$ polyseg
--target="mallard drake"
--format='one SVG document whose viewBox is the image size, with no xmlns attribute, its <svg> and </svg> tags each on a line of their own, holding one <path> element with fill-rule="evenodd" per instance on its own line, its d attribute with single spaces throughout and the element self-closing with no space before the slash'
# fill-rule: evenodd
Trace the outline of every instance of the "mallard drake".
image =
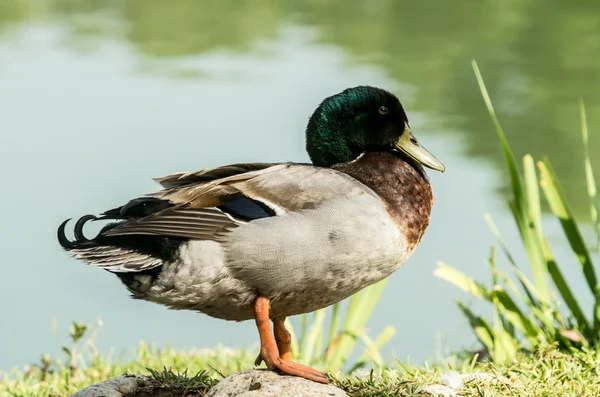
<svg viewBox="0 0 600 397">
<path fill-rule="evenodd" d="M 237 164 L 189 173 L 180 173 L 156 179 L 163 190 L 130 201 L 99 216 L 87 215 L 75 222 L 73 242 L 65 236 L 66 219 L 58 229 L 58 242 L 76 258 L 115 274 L 135 298 L 162 304 L 174 309 L 195 310 L 216 318 L 239 321 L 255 319 L 262 345 L 256 366 L 264 360 L 268 368 L 327 384 L 327 374 L 291 361 L 290 335 L 283 324 L 286 317 L 314 311 L 345 299 L 360 290 L 389 276 L 405 262 L 419 243 L 428 225 L 433 199 L 431 186 L 423 166 L 443 172 L 445 167 L 417 141 L 410 129 L 406 113 L 397 97 L 385 90 L 367 86 L 358 86 L 326 98 L 310 117 L 306 131 L 306 148 L 313 164 L 287 163 L 259 163 Z M 83 233 L 84 224 L 91 220 L 109 220 L 96 237 L 88 240 Z M 274 326 L 274 336 L 271 331 L 270 318 Z"/>
</svg>

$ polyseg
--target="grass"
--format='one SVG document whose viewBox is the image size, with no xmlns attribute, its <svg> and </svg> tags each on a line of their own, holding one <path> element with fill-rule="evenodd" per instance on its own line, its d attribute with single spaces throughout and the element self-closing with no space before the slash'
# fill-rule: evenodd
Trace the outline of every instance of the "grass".
<svg viewBox="0 0 600 397">
<path fill-rule="evenodd" d="M 498 135 L 506 160 L 507 172 L 511 177 L 512 195 L 509 204 L 522 241 L 528 255 L 528 265 L 532 275 L 531 279 L 523 273 L 525 263 L 517 263 L 500 232 L 489 215 L 485 217 L 510 267 L 510 272 L 501 271 L 497 266 L 494 248 L 487 263 L 490 269 L 491 286 L 487 286 L 454 268 L 440 262 L 435 274 L 460 288 L 473 297 L 490 303 L 494 311 L 492 322 L 475 314 L 462 302 L 458 302 L 459 307 L 468 319 L 474 332 L 493 360 L 498 363 L 508 363 L 514 360 L 519 350 L 557 342 L 564 348 L 596 346 L 600 345 L 600 287 L 588 242 L 583 239 L 579 224 L 574 217 L 558 180 L 548 159 L 536 163 L 530 155 L 524 156 L 521 171 L 495 112 L 478 67 L 474 61 L 473 67 L 485 103 Z M 586 176 L 587 191 L 590 202 L 590 218 L 597 236 L 594 244 L 600 241 L 600 227 L 598 198 L 594 176 L 590 161 L 588 133 L 584 107 L 582 102 L 580 109 L 584 158 L 580 160 Z M 542 196 L 549 207 L 550 211 L 562 228 L 565 236 L 565 245 L 569 246 L 572 254 L 571 260 L 560 267 L 542 227 Z M 577 291 L 569 285 L 564 275 L 565 271 L 580 272 L 594 301 L 589 308 L 583 308 L 577 297 L 584 291 Z"/>
<path fill-rule="evenodd" d="M 379 365 L 372 361 L 372 370 L 362 368 L 349 374 L 340 371 L 330 371 L 336 385 L 352 397 L 399 396 L 429 396 L 433 385 L 438 385 L 452 370 L 463 375 L 463 386 L 457 390 L 460 396 L 596 396 L 600 394 L 597 386 L 600 382 L 600 351 L 592 349 L 558 349 L 556 345 L 548 345 L 530 354 L 518 353 L 513 361 L 506 365 L 495 364 L 489 361 L 479 362 L 478 357 L 467 353 L 451 357 L 444 361 L 420 366 L 412 366 L 396 361 Z M 0 375 L 0 397 L 19 397 L 23 396 L 56 397 L 69 396 L 84 387 L 126 374 L 144 374 L 150 377 L 151 383 L 147 390 L 158 391 L 169 391 L 170 396 L 203 396 L 224 377 L 250 368 L 257 351 L 224 348 L 179 351 L 169 348 L 160 349 L 141 342 L 135 351 L 134 358 L 127 360 L 111 355 L 104 356 L 96 350 L 94 343 L 99 327 L 73 323 L 69 331 L 70 345 L 62 347 L 63 357 L 57 358 L 43 356 L 39 363 Z M 307 332 L 315 327 L 315 322 L 306 326 Z M 325 335 L 324 329 L 316 333 Z"/>
<path fill-rule="evenodd" d="M 363 370 L 351 375 L 334 375 L 334 384 L 353 397 L 382 396 L 428 396 L 427 388 L 440 382 L 440 378 L 451 369 L 463 374 L 472 374 L 457 391 L 461 396 L 598 396 L 600 380 L 600 353 L 590 349 L 574 350 L 567 353 L 552 346 L 548 346 L 532 354 L 518 354 L 515 361 L 508 365 L 497 365 L 490 362 L 480 363 L 466 357 L 462 359 L 454 358 L 445 363 L 419 367 L 409 367 L 397 362 L 383 369 L 368 371 Z M 247 367 L 252 362 L 255 352 L 222 348 L 211 350 L 181 352 L 170 349 L 156 349 L 143 343 L 138 347 L 136 358 L 130 361 L 111 360 L 91 352 L 86 365 L 74 371 L 69 362 L 56 366 L 48 373 L 37 367 L 32 367 L 2 375 L 0 382 L 0 396 L 41 396 L 68 396 L 89 385 L 117 376 L 130 373 L 150 375 L 154 388 L 173 390 L 187 396 L 202 396 L 224 376 L 238 372 Z M 187 368 L 182 372 L 177 372 L 176 368 Z M 484 378 L 481 373 L 487 374 Z"/>
<path fill-rule="evenodd" d="M 16 370 L 3 375 L 4 379 L 0 386 L 0 395 L 21 396 L 37 395 L 42 396 L 56 396 L 69 395 L 90 384 L 98 383 L 110 378 L 128 373 L 135 374 L 151 374 L 158 388 L 164 387 L 200 396 L 226 374 L 232 374 L 248 368 L 255 359 L 258 349 L 253 352 L 220 348 L 210 351 L 179 352 L 169 349 L 160 350 L 141 343 L 136 352 L 137 358 L 131 361 L 115 360 L 110 355 L 106 357 L 99 353 L 95 347 L 94 340 L 100 328 L 101 321 L 96 326 L 73 322 L 68 332 L 70 344 L 61 346 L 64 358 L 54 358 L 44 355 L 39 362 L 23 370 Z M 293 336 L 292 351 L 296 361 L 320 369 L 342 374 L 342 370 L 353 371 L 371 364 L 378 367 L 383 365 L 380 350 L 395 333 L 393 327 L 387 327 L 373 340 L 367 333 L 365 327 L 385 287 L 386 280 L 367 288 L 351 297 L 348 302 L 300 316 L 300 327 L 297 332 L 288 321 L 287 326 Z M 362 355 L 353 354 L 360 343 L 365 349 Z M 185 369 L 181 374 L 166 368 Z"/>
<path fill-rule="evenodd" d="M 297 362 L 317 368 L 338 371 L 344 369 L 350 372 L 357 369 L 362 368 L 371 363 L 382 367 L 383 362 L 380 352 L 382 348 L 395 334 L 396 330 L 390 326 L 385 327 L 375 339 L 370 338 L 366 330 L 366 326 L 388 280 L 384 280 L 363 290 L 352 296 L 344 308 L 343 303 L 337 303 L 328 308 L 321 309 L 311 314 L 304 314 L 300 316 L 300 329 L 298 334 L 289 321 L 285 324 L 292 334 L 292 352 Z M 350 360 L 359 342 L 365 347 L 363 354 L 355 360 Z M 331 317 L 326 326 L 326 318 L 329 311 Z"/>
<path fill-rule="evenodd" d="M 519 354 L 513 364 L 502 366 L 487 362 L 470 365 L 463 363 L 463 368 L 469 370 L 465 375 L 464 386 L 455 391 L 462 396 L 519 396 L 523 397 L 544 396 L 574 396 L 583 397 L 600 395 L 600 356 L 597 351 L 585 350 L 566 353 L 553 346 L 548 346 L 532 354 Z M 382 396 L 420 396 L 431 395 L 426 391 L 427 387 L 440 381 L 440 377 L 447 369 L 439 367 L 431 369 L 414 368 L 409 370 L 387 370 L 374 376 L 360 379 L 349 377 L 341 381 L 336 384 L 353 397 Z"/>
<path fill-rule="evenodd" d="M 0 395 L 21 396 L 37 395 L 42 396 L 54 396 L 69 395 L 85 386 L 128 373 L 136 374 L 149 373 L 155 379 L 157 387 L 167 387 L 200 395 L 225 374 L 231 374 L 246 369 L 255 359 L 258 349 L 253 352 L 223 348 L 207 351 L 178 352 L 170 349 L 160 350 L 141 343 L 136 352 L 137 359 L 131 361 L 113 360 L 112 355 L 105 357 L 96 350 L 94 340 L 100 328 L 100 320 L 96 326 L 73 322 L 68 332 L 70 344 L 61 346 L 64 358 L 54 358 L 44 355 L 39 362 L 21 370 L 14 370 L 8 374 L 1 374 L 4 379 L 0 386 Z M 368 335 L 365 328 L 386 284 L 385 280 L 358 292 L 345 303 L 337 303 L 331 307 L 300 316 L 300 327 L 297 332 L 288 319 L 287 327 L 293 335 L 292 352 L 297 362 L 341 374 L 342 370 L 353 371 L 371 364 L 380 367 L 384 364 L 379 351 L 395 333 L 394 328 L 387 326 L 374 340 Z M 364 353 L 353 360 L 355 350 L 359 347 L 359 341 L 364 348 Z M 180 374 L 167 368 L 186 369 Z M 59 328 L 54 324 L 55 332 Z"/>
</svg>

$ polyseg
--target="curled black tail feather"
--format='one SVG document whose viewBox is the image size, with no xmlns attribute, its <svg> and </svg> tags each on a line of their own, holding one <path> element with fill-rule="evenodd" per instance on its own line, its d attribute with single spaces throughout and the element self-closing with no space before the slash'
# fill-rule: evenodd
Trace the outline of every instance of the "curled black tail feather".
<svg viewBox="0 0 600 397">
<path fill-rule="evenodd" d="M 90 220 L 95 220 L 97 216 L 91 215 L 87 215 L 82 217 L 76 222 L 76 224 L 74 228 L 74 234 L 77 241 L 88 241 L 88 240 L 83 233 L 83 227 L 86 222 Z"/>
<path fill-rule="evenodd" d="M 74 238 L 71 242 L 65 233 L 67 223 L 72 219 L 67 219 L 58 227 L 57 236 L 59 244 L 75 258 L 104 269 L 118 276 L 135 298 L 143 297 L 154 281 L 160 276 L 165 262 L 176 259 L 181 245 L 189 239 L 156 235 L 128 235 L 108 236 L 104 233 L 117 226 L 147 216 L 172 206 L 168 201 L 145 197 L 132 200 L 123 206 L 106 211 L 99 216 L 91 215 L 85 215 L 78 219 L 73 228 Z M 94 238 L 87 238 L 82 230 L 88 221 L 107 220 L 112 221 L 104 226 Z"/>
<path fill-rule="evenodd" d="M 59 227 L 57 231 L 57 236 L 59 243 L 64 249 L 69 250 L 74 249 L 78 246 L 77 245 L 76 243 L 72 242 L 66 237 L 65 233 L 65 229 L 66 225 L 71 219 L 70 217 L 69 219 L 65 220 Z"/>
<path fill-rule="evenodd" d="M 119 223 L 114 223 L 106 226 L 102 229 L 96 238 L 89 240 L 91 239 L 86 238 L 83 232 L 83 228 L 86 223 L 91 220 L 97 220 L 98 218 L 93 215 L 85 215 L 78 220 L 73 228 L 75 240 L 71 242 L 66 236 L 65 231 L 67 223 L 72 219 L 70 218 L 64 221 L 59 227 L 57 231 L 57 237 L 60 245 L 67 250 L 92 248 L 99 245 L 96 240 L 101 236 L 103 232 L 117 225 Z"/>
<path fill-rule="evenodd" d="M 172 237 L 156 235 L 128 235 L 110 236 L 104 235 L 107 231 L 126 222 L 144 217 L 173 206 L 170 202 L 150 197 L 142 197 L 130 201 L 125 205 L 106 211 L 98 217 L 94 215 L 86 215 L 78 219 L 73 229 L 74 241 L 69 240 L 65 233 L 66 225 L 72 219 L 67 219 L 58 227 L 57 234 L 58 242 L 65 250 L 70 251 L 74 254 L 82 250 L 98 249 L 105 246 L 107 250 L 111 248 L 118 248 L 150 256 L 165 261 L 173 259 L 182 243 L 189 239 L 181 237 Z M 114 220 L 114 222 L 105 225 L 94 238 L 87 238 L 82 231 L 87 221 Z"/>
</svg>

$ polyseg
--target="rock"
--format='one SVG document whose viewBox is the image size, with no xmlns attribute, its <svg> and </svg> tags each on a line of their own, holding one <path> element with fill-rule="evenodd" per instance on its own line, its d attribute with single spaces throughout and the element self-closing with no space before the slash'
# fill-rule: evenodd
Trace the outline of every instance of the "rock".
<svg viewBox="0 0 600 397">
<path fill-rule="evenodd" d="M 140 375 L 125 375 L 110 379 L 104 382 L 87 387 L 73 394 L 72 397 L 118 397 L 133 396 L 137 394 L 139 389 L 144 388 L 151 387 L 151 383 L 148 377 Z"/>
<path fill-rule="evenodd" d="M 448 371 L 440 377 L 440 383 L 443 385 L 448 387 L 452 389 L 460 389 L 464 387 L 463 376 L 459 372 L 455 371 Z"/>
<path fill-rule="evenodd" d="M 214 387 L 209 391 L 206 397 L 268 397 L 272 396 L 283 397 L 347 397 L 346 393 L 340 389 L 330 384 L 326 385 L 307 380 L 299 377 L 280 375 L 268 370 L 246 370 L 228 377 L 222 380 Z"/>
<path fill-rule="evenodd" d="M 455 391 L 451 388 L 447 386 L 439 384 L 433 384 L 435 385 L 430 385 L 425 388 L 425 391 L 429 394 L 433 396 L 450 397 L 460 397 L 462 396 L 458 395 L 456 391 Z"/>
<path fill-rule="evenodd" d="M 263 370 L 247 370 L 224 379 L 208 391 L 207 397 L 265 397 L 269 396 L 286 397 L 348 397 L 342 390 L 332 385 L 324 385 L 297 377 L 279 375 L 271 371 Z M 140 375 L 123 375 L 85 388 L 75 393 L 71 397 L 178 397 L 186 395 L 186 388 L 159 385 L 149 377 Z"/>
<path fill-rule="evenodd" d="M 434 396 L 453 397 L 462 397 L 457 391 L 461 389 L 469 382 L 492 383 L 502 382 L 508 384 L 510 379 L 504 377 L 500 377 L 487 373 L 482 372 L 461 374 L 456 371 L 449 371 L 442 375 L 441 375 L 439 380 L 440 384 L 436 384 L 430 385 L 425 388 L 426 392 Z"/>
</svg>

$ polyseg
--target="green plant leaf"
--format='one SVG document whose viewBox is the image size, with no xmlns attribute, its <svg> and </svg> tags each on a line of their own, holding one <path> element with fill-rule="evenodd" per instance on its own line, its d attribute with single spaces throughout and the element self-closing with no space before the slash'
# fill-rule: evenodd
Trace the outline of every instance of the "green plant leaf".
<svg viewBox="0 0 600 397">
<path fill-rule="evenodd" d="M 543 295 L 539 292 L 537 288 L 521 271 L 509 250 L 503 237 L 492 218 L 487 212 L 484 217 L 501 248 L 507 258 L 512 269 L 519 281 L 529 300 L 534 306 L 539 307 L 541 303 L 546 306 L 550 304 Z"/>
<path fill-rule="evenodd" d="M 332 305 L 332 316 L 328 335 L 327 346 L 331 346 L 338 337 L 338 326 L 340 318 L 340 304 L 339 302 Z"/>
<path fill-rule="evenodd" d="M 595 226 L 597 237 L 597 250 L 600 255 L 600 205 L 593 171 L 590 159 L 589 148 L 589 137 L 585 107 L 582 100 L 580 103 L 580 114 L 582 130 L 582 136 L 584 148 L 584 162 L 587 188 L 590 201 L 590 207 L 591 219 Z"/>
<path fill-rule="evenodd" d="M 314 353 L 320 354 L 318 348 L 319 340 L 322 340 L 323 326 L 326 310 L 324 309 L 320 309 L 315 312 L 312 324 L 309 328 L 304 346 L 302 346 L 303 350 L 303 360 L 308 364 L 312 362 Z"/>
<path fill-rule="evenodd" d="M 285 319 L 285 325 L 291 336 L 291 349 L 293 357 L 302 362 L 304 362 L 301 356 L 301 349 L 297 335 L 289 317 Z"/>
<path fill-rule="evenodd" d="M 330 368 L 335 369 L 341 368 L 352 352 L 356 343 L 356 336 L 362 332 L 376 305 L 386 284 L 387 280 L 383 281 L 368 287 L 351 297 L 340 336 L 337 339 L 337 344 L 331 355 L 327 359 L 326 365 Z"/>
<path fill-rule="evenodd" d="M 524 303 L 527 308 L 531 309 L 536 307 L 534 303 L 530 300 L 528 296 L 523 294 L 517 287 L 513 280 L 504 272 L 498 271 L 499 276 L 506 285 L 516 296 L 518 300 Z"/>
<path fill-rule="evenodd" d="M 368 357 L 379 367 L 383 366 L 383 359 L 376 344 L 374 340 L 373 340 L 363 331 L 358 334 L 358 336 L 365 345 L 366 349 L 364 354 Z"/>
<path fill-rule="evenodd" d="M 522 334 L 533 347 L 540 347 L 547 343 L 559 342 L 566 349 L 585 347 L 600 340 L 600 290 L 589 252 L 570 210 L 549 162 L 538 163 L 539 177 L 536 173 L 536 165 L 530 154 L 523 157 L 523 174 L 519 172 L 514 156 L 494 110 L 477 64 L 473 60 L 473 68 L 484 100 L 502 146 L 511 182 L 513 196 L 508 202 L 528 256 L 533 276 L 532 281 L 522 273 L 491 217 L 486 213 L 486 220 L 508 260 L 513 273 L 518 279 L 521 288 L 504 272 L 499 271 L 496 265 L 493 248 L 489 259 L 493 288 L 487 288 L 460 271 L 440 262 L 434 274 L 457 286 L 473 297 L 491 302 L 493 309 L 493 327 L 475 315 L 459 301 L 459 307 L 467 317 L 479 340 L 485 345 L 494 362 L 508 363 L 515 358 L 519 346 L 518 333 Z M 586 281 L 596 299 L 594 310 L 595 314 L 593 326 L 586 317 L 574 292 L 569 286 L 553 255 L 542 228 L 542 214 L 540 198 L 540 187 L 554 214 L 560 221 L 571 248 L 578 258 Z M 586 154 L 586 177 L 591 205 L 591 212 L 600 247 L 600 234 L 598 202 L 598 195 L 589 159 L 588 136 L 584 109 L 581 105 L 582 132 Z M 556 290 L 566 304 L 568 311 L 561 310 Z M 550 281 L 557 288 L 550 288 Z"/>
<path fill-rule="evenodd" d="M 77 322 L 73 322 L 70 329 L 69 334 L 70 337 L 73 343 L 76 343 L 84 336 L 88 329 L 88 326 L 82 323 Z"/>
<path fill-rule="evenodd" d="M 590 329 L 590 325 L 571 289 L 568 285 L 556 261 L 552 255 L 547 241 L 544 238 L 544 253 L 548 266 L 548 271 L 553 281 L 561 296 L 567 305 L 571 313 L 581 328 L 584 332 Z"/>
<path fill-rule="evenodd" d="M 494 362 L 502 364 L 508 364 L 512 362 L 516 357 L 518 349 L 518 341 L 502 328 L 499 326 L 494 329 L 494 348 L 492 352 L 490 352 L 493 356 Z"/>
<path fill-rule="evenodd" d="M 309 314 L 302 314 L 300 317 L 300 327 L 299 340 L 298 344 L 300 347 L 305 345 L 305 340 L 307 335 L 308 325 L 308 318 Z"/>
<path fill-rule="evenodd" d="M 494 348 L 494 332 L 491 326 L 484 319 L 480 317 L 475 315 L 468 307 L 461 302 L 457 300 L 456 302 L 459 308 L 467 318 L 475 334 L 478 339 L 486 348 L 488 352 L 492 352 Z"/>
<path fill-rule="evenodd" d="M 500 140 L 508 167 L 514 196 L 514 207 L 513 211 L 516 219 L 530 259 L 534 278 L 536 285 L 541 294 L 547 299 L 549 298 L 548 284 L 546 277 L 546 264 L 543 260 L 538 239 L 539 233 L 535 227 L 534 221 L 530 217 L 538 211 L 539 202 L 531 204 L 528 199 L 528 194 L 532 192 L 530 186 L 532 181 L 530 173 L 526 174 L 529 178 L 527 187 L 524 187 L 525 183 L 519 172 L 517 164 L 511 148 L 495 112 L 477 63 L 473 59 L 472 64 L 478 84 L 488 111 L 496 129 L 497 134 Z M 535 198 L 534 194 L 529 198 Z"/>
<path fill-rule="evenodd" d="M 492 120 L 496 129 L 497 134 L 500 140 L 509 169 L 513 190 L 517 198 L 521 198 L 524 197 L 523 190 L 523 182 L 520 174 L 518 170 L 517 164 L 505 134 L 497 117 L 487 90 L 478 66 L 476 61 L 472 59 L 472 64 L 478 84 L 486 106 Z"/>
<path fill-rule="evenodd" d="M 586 114 L 583 99 L 580 103 L 580 114 L 582 130 L 582 137 L 584 148 L 584 162 L 588 195 L 590 199 L 590 210 L 592 222 L 595 226 L 597 251 L 600 256 L 600 201 L 597 190 L 593 171 L 590 159 L 589 148 L 589 138 Z M 596 302 L 594 312 L 595 324 L 595 328 L 599 330 L 597 337 L 600 338 L 600 285 L 596 284 L 595 297 Z"/>
<path fill-rule="evenodd" d="M 366 342 L 367 349 L 363 355 L 359 357 L 355 364 L 353 366 L 348 372 L 351 373 L 355 370 L 364 366 L 369 359 L 373 359 L 373 360 L 377 365 L 381 366 L 383 365 L 383 361 L 379 352 L 384 345 L 396 334 L 396 330 L 392 327 L 388 326 L 381 332 L 372 344 Z M 366 340 L 364 339 L 371 340 L 366 333 L 361 333 L 361 339 Z M 379 356 L 380 363 L 372 357 Z"/>
<path fill-rule="evenodd" d="M 546 158 L 543 162 L 538 162 L 538 166 L 540 170 L 540 184 L 552 211 L 559 220 L 569 243 L 580 263 L 586 280 L 591 291 L 596 297 L 597 285 L 597 279 L 591 258 L 585 242 L 581 234 L 559 183 L 549 162 Z"/>
<path fill-rule="evenodd" d="M 534 161 L 531 155 L 528 154 L 523 157 L 525 189 L 527 196 L 528 210 L 528 214 L 537 235 L 540 240 L 542 236 L 541 219 L 541 211 L 540 198 L 538 184 L 538 179 L 536 174 Z"/>
<path fill-rule="evenodd" d="M 550 302 L 552 298 L 548 287 L 547 278 L 548 274 L 547 267 L 541 248 L 541 244 L 538 233 L 533 226 L 533 224 L 526 212 L 520 212 L 516 203 L 513 199 L 510 204 L 511 210 L 529 257 L 535 286 L 538 294 L 538 300 L 542 302 Z"/>
<path fill-rule="evenodd" d="M 544 332 L 536 324 L 526 317 L 518 307 L 510 295 L 500 286 L 496 286 L 494 289 L 494 295 L 496 306 L 499 310 L 507 319 L 514 326 L 534 345 L 539 341 L 544 339 Z"/>
<path fill-rule="evenodd" d="M 482 285 L 474 280 L 469 276 L 462 272 L 440 261 L 437 262 L 438 267 L 434 271 L 433 275 L 449 282 L 462 289 L 462 290 L 479 299 L 491 300 L 491 292 Z"/>
</svg>

